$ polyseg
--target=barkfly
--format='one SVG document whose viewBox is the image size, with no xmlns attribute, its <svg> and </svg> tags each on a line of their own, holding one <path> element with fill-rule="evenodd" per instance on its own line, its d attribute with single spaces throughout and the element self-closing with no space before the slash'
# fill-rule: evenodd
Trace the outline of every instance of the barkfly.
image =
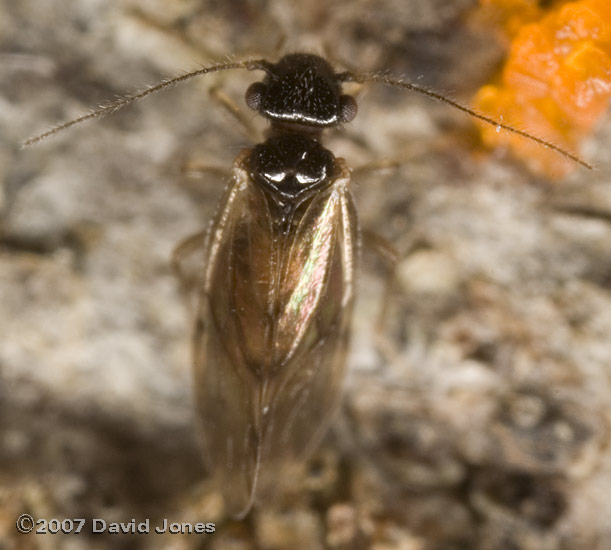
<svg viewBox="0 0 611 550">
<path fill-rule="evenodd" d="M 257 500 L 289 473 L 291 464 L 302 462 L 322 437 L 337 406 L 344 375 L 354 288 L 355 267 L 359 260 L 360 232 L 350 188 L 350 172 L 344 160 L 336 157 L 321 144 L 322 130 L 352 121 L 358 110 L 354 98 L 341 92 L 343 82 L 372 82 L 413 90 L 452 105 L 474 117 L 537 142 L 587 166 L 582 160 L 544 141 L 475 112 L 439 94 L 385 75 L 334 71 L 330 63 L 316 55 L 299 53 L 287 55 L 274 64 L 266 60 L 247 60 L 214 65 L 167 80 L 109 104 L 27 141 L 26 146 L 85 120 L 111 113 L 145 96 L 195 76 L 232 69 L 263 70 L 265 79 L 250 86 L 245 95 L 246 103 L 271 123 L 264 142 L 242 151 L 235 160 L 231 180 L 207 238 L 206 263 L 194 333 L 194 373 L 197 413 L 209 466 L 222 485 L 228 512 L 243 517 Z"/>
</svg>

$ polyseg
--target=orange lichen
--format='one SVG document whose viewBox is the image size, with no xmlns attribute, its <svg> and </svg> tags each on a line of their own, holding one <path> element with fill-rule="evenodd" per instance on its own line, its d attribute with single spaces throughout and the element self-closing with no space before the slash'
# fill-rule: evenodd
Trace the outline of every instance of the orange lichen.
<svg viewBox="0 0 611 550">
<path fill-rule="evenodd" d="M 583 138 L 589 134 L 596 122 L 606 110 L 611 94 L 611 0 L 581 0 L 556 6 L 536 22 L 523 25 L 513 38 L 508 59 L 503 69 L 499 84 L 483 86 L 474 99 L 474 107 L 480 111 L 525 130 L 569 150 L 575 149 Z M 532 144 L 517 136 L 482 126 L 482 136 L 488 145 L 508 145 L 535 170 L 551 177 L 561 177 L 574 168 L 575 164 L 542 147 Z M 507 6 L 511 0 L 497 0 Z M 519 7 L 525 0 L 514 0 Z M 488 3 L 493 0 L 481 0 Z"/>
</svg>

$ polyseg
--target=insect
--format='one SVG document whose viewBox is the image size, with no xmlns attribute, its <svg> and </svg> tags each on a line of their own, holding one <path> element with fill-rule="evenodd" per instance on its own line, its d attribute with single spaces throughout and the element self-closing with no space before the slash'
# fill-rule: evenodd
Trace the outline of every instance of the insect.
<svg viewBox="0 0 611 550">
<path fill-rule="evenodd" d="M 298 53 L 286 55 L 274 64 L 266 60 L 245 60 L 214 65 L 164 81 L 63 124 L 25 142 L 29 145 L 87 119 L 111 113 L 152 93 L 195 76 L 232 69 L 263 70 L 264 80 L 251 85 L 245 93 L 246 104 L 270 122 L 265 141 L 240 153 L 234 162 L 232 178 L 207 238 L 205 267 L 193 340 L 196 407 L 208 464 L 223 487 L 228 512 L 241 518 L 286 475 L 311 452 L 325 432 L 339 400 L 344 374 L 354 293 L 354 277 L 359 254 L 360 231 L 350 188 L 350 171 L 344 160 L 336 157 L 320 143 L 324 129 L 350 122 L 357 113 L 356 101 L 340 89 L 345 82 L 375 82 L 420 92 L 449 104 L 481 120 L 541 143 L 586 166 L 580 159 L 540 139 L 483 116 L 439 94 L 384 75 L 336 72 L 326 60 L 314 54 Z"/>
</svg>

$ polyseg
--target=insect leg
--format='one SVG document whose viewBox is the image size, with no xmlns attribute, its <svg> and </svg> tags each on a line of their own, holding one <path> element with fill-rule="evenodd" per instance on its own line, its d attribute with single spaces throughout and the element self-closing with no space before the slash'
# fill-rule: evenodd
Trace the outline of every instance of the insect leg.
<svg viewBox="0 0 611 550">
<path fill-rule="evenodd" d="M 353 177 L 356 179 L 366 176 L 379 171 L 389 170 L 399 168 L 411 159 L 382 158 L 378 160 L 368 162 L 365 164 L 358 166 L 352 170 Z"/>
<path fill-rule="evenodd" d="M 557 203 L 551 205 L 551 208 L 557 212 L 589 219 L 594 219 L 611 222 L 611 210 L 590 205 Z"/>
<path fill-rule="evenodd" d="M 198 281 L 197 275 L 193 276 L 187 274 L 187 270 L 183 267 L 185 262 L 188 257 L 192 256 L 195 252 L 204 250 L 206 245 L 206 237 L 209 230 L 205 229 L 193 234 L 179 242 L 175 247 L 172 253 L 171 264 L 173 272 L 178 279 L 180 283 L 182 291 L 187 295 L 197 285 Z"/>
<path fill-rule="evenodd" d="M 212 175 L 222 180 L 226 178 L 228 173 L 227 168 L 202 162 L 192 161 L 186 161 L 181 167 L 181 173 L 190 178 L 200 178 L 207 174 Z M 180 185 L 190 190 L 197 191 L 201 191 L 201 186 L 200 182 L 193 182 L 188 180 L 185 182 L 181 182 Z"/>
<path fill-rule="evenodd" d="M 252 123 L 253 117 L 249 112 L 248 114 L 243 110 L 226 94 L 220 89 L 220 86 L 216 85 L 209 90 L 210 97 L 213 99 L 223 108 L 240 124 L 246 135 L 254 144 L 262 140 L 260 134 Z"/>
<path fill-rule="evenodd" d="M 392 244 L 383 237 L 371 230 L 365 229 L 362 232 L 362 238 L 363 246 L 374 251 L 382 259 L 385 266 L 386 273 L 381 304 L 374 330 L 374 338 L 375 346 L 379 354 L 389 363 L 393 362 L 397 355 L 395 347 L 388 336 L 386 322 L 394 288 L 395 282 L 395 276 L 399 259 L 399 253 Z"/>
<path fill-rule="evenodd" d="M 399 259 L 399 253 L 393 245 L 385 238 L 374 231 L 369 229 L 363 229 L 362 233 L 363 245 L 371 249 L 383 259 L 389 270 L 395 269 Z"/>
</svg>

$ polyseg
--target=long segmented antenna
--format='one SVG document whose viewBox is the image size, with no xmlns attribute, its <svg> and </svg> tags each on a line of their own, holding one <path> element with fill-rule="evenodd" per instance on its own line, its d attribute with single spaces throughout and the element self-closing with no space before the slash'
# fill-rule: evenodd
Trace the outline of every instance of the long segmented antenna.
<svg viewBox="0 0 611 550">
<path fill-rule="evenodd" d="M 209 66 L 175 77 L 163 80 L 157 84 L 149 86 L 145 89 L 126 96 L 121 97 L 115 100 L 105 104 L 79 117 L 55 126 L 42 134 L 29 138 L 23 144 L 23 148 L 37 143 L 49 137 L 70 127 L 88 120 L 101 117 L 115 113 L 135 101 L 141 100 L 151 94 L 189 79 L 195 77 L 218 71 L 241 68 L 251 70 L 265 70 L 270 64 L 264 60 L 243 60 L 245 61 L 230 62 Z"/>
<path fill-rule="evenodd" d="M 477 112 L 443 95 L 411 83 L 396 79 L 383 74 L 370 74 L 350 72 L 344 72 L 337 75 L 338 79 L 345 81 L 350 81 L 359 83 L 374 82 L 410 90 L 425 95 L 434 99 L 452 106 L 474 118 L 482 121 L 486 123 L 505 130 L 530 140 L 554 151 L 588 169 L 593 171 L 593 167 L 576 155 L 569 152 L 554 144 L 511 126 Z"/>
<path fill-rule="evenodd" d="M 223 63 L 206 67 L 175 77 L 164 80 L 141 91 L 122 97 L 101 106 L 75 119 L 60 124 L 39 135 L 29 138 L 23 144 L 23 148 L 35 144 L 47 138 L 72 126 L 93 118 L 98 118 L 117 112 L 133 102 L 144 98 L 151 94 L 194 77 L 225 70 L 233 69 L 262 70 L 268 71 L 272 65 L 267 60 L 247 60 Z M 371 74 L 346 71 L 336 75 L 338 81 L 363 83 L 370 82 L 379 83 L 416 92 L 452 106 L 474 118 L 496 127 L 520 136 L 552 150 L 592 171 L 592 166 L 577 156 L 543 139 L 479 113 L 441 94 L 408 82 L 393 78 L 383 74 Z"/>
</svg>

